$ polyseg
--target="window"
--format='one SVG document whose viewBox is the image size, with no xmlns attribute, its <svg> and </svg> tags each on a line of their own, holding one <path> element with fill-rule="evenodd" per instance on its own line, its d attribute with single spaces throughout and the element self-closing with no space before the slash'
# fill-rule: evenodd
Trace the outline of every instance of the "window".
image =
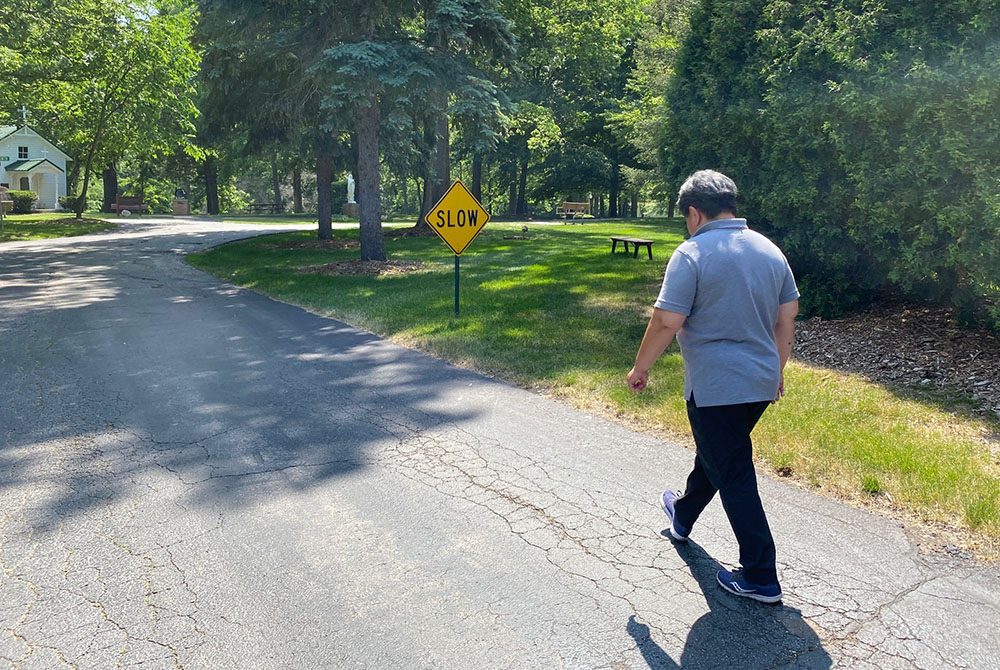
<svg viewBox="0 0 1000 670">
<path fill-rule="evenodd" d="M 18 146 L 18 159 L 28 159 L 28 146 Z"/>
</svg>

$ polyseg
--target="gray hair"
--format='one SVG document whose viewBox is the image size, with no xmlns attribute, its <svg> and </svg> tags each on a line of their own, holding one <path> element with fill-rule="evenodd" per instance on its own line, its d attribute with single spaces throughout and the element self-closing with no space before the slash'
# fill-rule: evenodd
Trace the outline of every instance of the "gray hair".
<svg viewBox="0 0 1000 670">
<path fill-rule="evenodd" d="M 716 217 L 720 212 L 727 211 L 736 214 L 737 187 L 732 179 L 722 173 L 712 170 L 699 170 L 688 177 L 680 188 L 676 205 L 683 215 L 687 215 L 689 208 L 693 206 L 710 218 Z"/>
</svg>

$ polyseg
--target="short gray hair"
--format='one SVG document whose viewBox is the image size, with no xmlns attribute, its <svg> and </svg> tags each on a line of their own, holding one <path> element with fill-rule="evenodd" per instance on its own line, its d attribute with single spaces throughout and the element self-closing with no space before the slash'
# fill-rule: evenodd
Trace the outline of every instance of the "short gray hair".
<svg viewBox="0 0 1000 670">
<path fill-rule="evenodd" d="M 685 216 L 692 205 L 710 218 L 717 216 L 720 212 L 727 211 L 736 214 L 736 200 L 738 192 L 736 185 L 732 179 L 725 175 L 714 170 L 699 170 L 688 177 L 680 188 L 677 201 L 677 207 Z"/>
</svg>

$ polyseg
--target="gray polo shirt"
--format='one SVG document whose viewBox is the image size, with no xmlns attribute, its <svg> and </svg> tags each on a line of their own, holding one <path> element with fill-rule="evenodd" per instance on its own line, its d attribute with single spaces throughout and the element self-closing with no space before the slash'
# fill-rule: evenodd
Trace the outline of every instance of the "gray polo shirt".
<svg viewBox="0 0 1000 670">
<path fill-rule="evenodd" d="M 668 264 L 660 293 L 654 305 L 658 308 L 686 315 L 687 319 L 677 337 L 685 367 L 685 399 L 693 397 L 697 406 L 714 406 L 773 400 L 777 393 L 780 375 L 780 362 L 774 332 L 779 306 L 800 297 L 789 264 L 780 249 L 764 236 L 747 228 L 745 219 L 726 219 L 707 223 L 675 250 Z"/>
</svg>

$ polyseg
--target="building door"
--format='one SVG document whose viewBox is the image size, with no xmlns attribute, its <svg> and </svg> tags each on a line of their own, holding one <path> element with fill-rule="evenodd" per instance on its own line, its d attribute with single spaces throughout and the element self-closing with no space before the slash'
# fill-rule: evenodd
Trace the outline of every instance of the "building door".
<svg viewBox="0 0 1000 670">
<path fill-rule="evenodd" d="M 26 190 L 24 191 L 30 190 L 29 177 L 20 177 L 20 190 Z"/>
</svg>

